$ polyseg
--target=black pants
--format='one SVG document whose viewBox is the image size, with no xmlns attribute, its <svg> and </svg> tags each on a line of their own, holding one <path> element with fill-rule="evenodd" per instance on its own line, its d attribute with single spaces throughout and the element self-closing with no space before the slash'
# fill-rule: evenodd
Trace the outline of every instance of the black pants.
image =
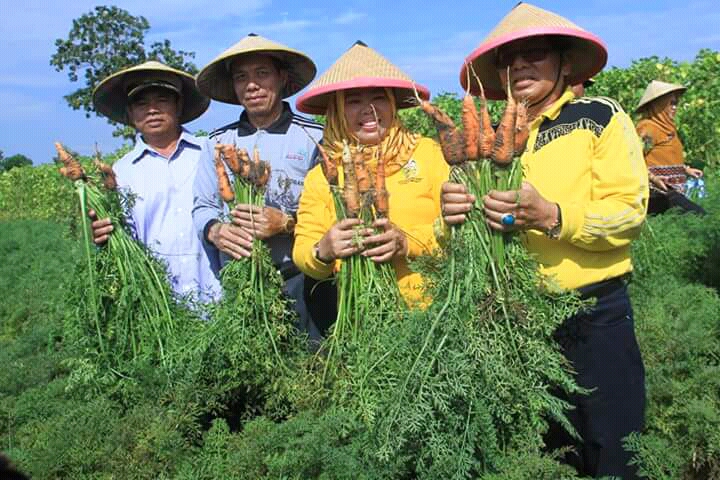
<svg viewBox="0 0 720 480">
<path fill-rule="evenodd" d="M 306 277 L 304 293 L 304 299 L 311 317 L 318 330 L 321 337 L 325 338 L 329 329 L 335 321 L 337 316 L 337 290 L 334 276 L 323 280 L 314 280 L 309 277 Z"/>
<path fill-rule="evenodd" d="M 706 212 L 701 206 L 691 201 L 681 193 L 670 189 L 667 193 L 651 190 L 649 199 L 648 210 L 648 214 L 661 214 L 671 208 L 680 208 L 685 213 L 695 213 L 703 216 Z"/>
<path fill-rule="evenodd" d="M 569 446 L 574 448 L 564 458 L 565 462 L 577 468 L 580 474 L 596 477 L 611 475 L 627 479 L 637 478 L 635 468 L 627 465 L 632 455 L 623 449 L 622 439 L 632 432 L 640 431 L 644 424 L 645 397 L 644 368 L 635 335 L 632 309 L 624 282 L 616 279 L 592 285 L 593 292 L 585 292 L 590 296 L 597 296 L 597 305 L 568 319 L 558 328 L 555 335 L 565 356 L 572 364 L 576 372 L 576 381 L 582 387 L 594 390 L 588 395 L 559 395 L 569 401 L 576 409 L 568 411 L 568 418 L 582 438 L 582 442 L 575 440 L 559 425 L 553 422 L 546 438 L 546 444 L 549 450 Z"/>
</svg>

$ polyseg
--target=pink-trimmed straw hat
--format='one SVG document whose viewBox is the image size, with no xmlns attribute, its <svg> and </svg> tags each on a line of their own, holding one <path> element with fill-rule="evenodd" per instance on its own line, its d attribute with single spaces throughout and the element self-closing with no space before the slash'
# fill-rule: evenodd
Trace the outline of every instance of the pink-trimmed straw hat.
<svg viewBox="0 0 720 480">
<path fill-rule="evenodd" d="M 572 68 L 567 80 L 569 85 L 581 83 L 599 73 L 607 62 L 607 48 L 600 38 L 558 15 L 530 4 L 521 2 L 512 9 L 497 25 L 483 41 L 466 59 L 461 69 L 459 80 L 464 90 L 468 88 L 468 65 L 472 64 L 473 69 L 482 82 L 487 99 L 504 100 L 506 96 L 502 88 L 495 64 L 497 49 L 504 45 L 517 40 L 537 36 L 557 36 L 568 45 Z M 469 76 L 470 82 L 470 92 L 475 95 L 480 95 L 480 88 L 471 71 Z"/>
<path fill-rule="evenodd" d="M 335 91 L 357 88 L 370 88 L 385 87 L 393 89 L 396 99 L 397 109 L 417 106 L 413 85 L 421 98 L 427 100 L 430 96 L 429 90 L 424 86 L 414 83 L 410 77 L 384 57 L 361 41 L 357 41 L 354 45 L 343 54 L 333 65 L 310 85 L 305 93 L 301 95 L 297 101 L 297 109 L 302 112 L 310 114 L 325 114 L 329 102 Z"/>
</svg>

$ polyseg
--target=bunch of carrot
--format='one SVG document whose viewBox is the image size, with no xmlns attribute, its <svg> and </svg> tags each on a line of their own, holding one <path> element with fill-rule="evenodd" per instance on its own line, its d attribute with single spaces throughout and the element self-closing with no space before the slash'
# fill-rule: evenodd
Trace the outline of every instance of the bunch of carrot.
<svg viewBox="0 0 720 480">
<path fill-rule="evenodd" d="M 394 270 L 390 263 L 378 264 L 358 253 L 342 261 L 336 276 L 338 299 L 337 317 L 331 334 L 326 341 L 326 351 L 324 356 L 323 381 L 327 380 L 329 375 L 339 375 L 344 352 L 354 342 L 358 340 L 360 330 L 368 322 L 381 322 L 387 319 L 403 305 Z M 356 227 L 358 231 L 370 228 L 376 219 L 387 218 L 389 211 L 389 194 L 386 188 L 385 168 L 380 147 L 376 151 L 376 156 L 370 164 L 361 146 L 353 147 L 344 141 L 341 170 L 327 154 L 320 143 L 316 145 L 321 156 L 321 166 L 330 188 L 338 221 L 348 218 L 359 218 L 363 223 Z M 354 240 L 360 249 L 364 248 L 362 236 L 358 234 Z"/>
<path fill-rule="evenodd" d="M 56 141 L 55 145 L 61 164 L 60 173 L 74 182 L 80 205 L 87 265 L 88 302 L 93 324 L 89 329 L 83 324 L 84 315 L 75 316 L 75 333 L 82 336 L 93 330 L 97 338 L 97 349 L 113 363 L 123 360 L 134 360 L 140 356 L 159 357 L 162 362 L 166 363 L 166 343 L 175 326 L 172 312 L 174 304 L 165 268 L 145 247 L 134 239 L 125 216 L 128 203 L 132 201 L 117 190 L 117 181 L 111 166 L 103 162 L 98 151 L 93 161 L 94 171 L 86 171 L 78 160 L 68 153 L 62 145 Z M 87 213 L 93 209 L 99 219 L 110 218 L 115 227 L 104 248 L 94 249 Z"/>
<path fill-rule="evenodd" d="M 274 322 L 278 318 L 271 318 L 272 314 L 286 307 L 278 286 L 283 283 L 278 271 L 273 265 L 269 248 L 260 240 L 254 238 L 251 258 L 228 262 L 221 272 L 222 283 L 225 291 L 225 302 L 229 302 L 236 311 L 236 317 L 239 322 L 252 321 L 264 325 L 268 340 L 278 361 L 283 364 L 276 342 L 277 334 Z M 265 204 L 265 194 L 271 171 L 269 163 L 262 160 L 258 149 L 254 148 L 251 156 L 245 149 L 230 144 L 216 144 L 214 150 L 214 161 L 218 183 L 218 193 L 230 210 L 237 204 L 248 204 L 261 211 Z"/>
</svg>

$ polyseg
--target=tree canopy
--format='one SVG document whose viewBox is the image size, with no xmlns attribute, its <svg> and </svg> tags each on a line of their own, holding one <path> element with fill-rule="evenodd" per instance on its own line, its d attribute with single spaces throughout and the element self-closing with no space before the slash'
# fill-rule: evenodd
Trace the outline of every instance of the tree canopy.
<svg viewBox="0 0 720 480">
<path fill-rule="evenodd" d="M 50 59 L 50 63 L 58 72 L 66 70 L 71 82 L 82 82 L 83 86 L 63 97 L 74 110 L 84 110 L 88 118 L 95 113 L 92 102 L 92 92 L 103 79 L 119 70 L 151 60 L 156 60 L 175 68 L 194 74 L 199 70 L 190 60 L 195 56 L 194 52 L 173 49 L 170 41 L 166 39 L 146 45 L 145 36 L 150 28 L 148 20 L 141 16 L 134 16 L 127 11 L 114 6 L 98 6 L 92 11 L 74 20 L 67 38 L 55 40 L 56 51 Z M 134 130 L 120 125 L 113 134 L 127 138 L 133 138 Z M 113 126 L 118 124 L 108 120 Z"/>
</svg>

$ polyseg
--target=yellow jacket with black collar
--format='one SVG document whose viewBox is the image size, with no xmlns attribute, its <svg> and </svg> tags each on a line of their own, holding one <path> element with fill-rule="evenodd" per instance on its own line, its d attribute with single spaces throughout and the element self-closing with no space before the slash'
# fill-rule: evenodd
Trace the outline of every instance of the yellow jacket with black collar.
<svg viewBox="0 0 720 480">
<path fill-rule="evenodd" d="M 615 100 L 601 97 L 576 98 L 568 89 L 555 103 L 532 122 L 526 150 L 521 157 L 525 180 L 532 184 L 545 199 L 559 204 L 562 214 L 562 228 L 558 239 L 554 240 L 533 229 L 525 234 L 527 248 L 537 256 L 543 274 L 556 280 L 560 287 L 568 289 L 580 287 L 622 275 L 631 271 L 630 242 L 638 236 L 646 214 L 648 195 L 648 177 L 641 144 L 631 120 Z"/>
</svg>

